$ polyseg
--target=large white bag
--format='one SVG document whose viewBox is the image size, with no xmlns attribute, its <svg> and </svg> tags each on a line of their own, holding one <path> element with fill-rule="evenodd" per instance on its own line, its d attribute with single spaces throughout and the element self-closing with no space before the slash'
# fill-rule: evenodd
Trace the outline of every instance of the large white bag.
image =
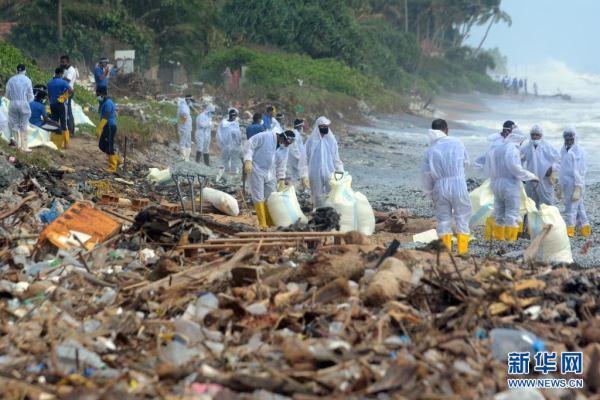
<svg viewBox="0 0 600 400">
<path fill-rule="evenodd" d="M 490 180 L 488 179 L 482 183 L 479 187 L 470 192 L 470 196 L 472 207 L 472 215 L 469 222 L 470 226 L 484 225 L 488 216 L 492 215 L 494 207 L 494 195 L 491 186 Z M 525 189 L 523 184 L 520 184 L 520 214 L 522 218 L 527 214 L 536 210 L 535 202 L 527 196 Z"/>
<path fill-rule="evenodd" d="M 272 192 L 267 201 L 267 205 L 269 213 L 274 224 L 278 227 L 286 227 L 298 222 L 307 223 L 308 221 L 306 217 L 303 213 L 298 202 L 294 186 L 290 186 L 281 192 Z"/>
<path fill-rule="evenodd" d="M 202 189 L 202 200 L 206 205 L 206 203 L 210 204 L 220 211 L 228 215 L 233 216 L 239 216 L 239 208 L 237 200 L 232 196 L 224 192 L 211 188 L 206 187 Z"/>
<path fill-rule="evenodd" d="M 162 170 L 158 168 L 149 168 L 149 172 L 146 178 L 150 181 L 155 184 L 162 184 L 167 182 L 171 180 L 171 173 L 169 168 Z"/>
<path fill-rule="evenodd" d="M 362 193 L 353 191 L 351 187 L 352 178 L 349 174 L 345 173 L 341 177 L 334 173 L 330 181 L 331 190 L 324 205 L 332 207 L 340 214 L 340 232 L 358 231 L 366 235 L 372 235 L 375 229 L 375 218 L 373 210 L 367 198 Z"/>
<path fill-rule="evenodd" d="M 537 261 L 550 263 L 553 262 L 572 263 L 573 260 L 570 242 L 567 232 L 566 224 L 557 207 L 542 204 L 539 211 L 535 210 L 528 213 L 528 218 L 529 232 L 532 240 L 541 232 L 545 225 L 552 225 L 550 231 L 542 243 L 537 254 Z"/>
</svg>

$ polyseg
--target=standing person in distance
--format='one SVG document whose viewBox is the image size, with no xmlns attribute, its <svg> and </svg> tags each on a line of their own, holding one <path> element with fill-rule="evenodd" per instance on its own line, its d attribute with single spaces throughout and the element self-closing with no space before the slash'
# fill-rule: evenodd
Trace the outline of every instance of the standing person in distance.
<svg viewBox="0 0 600 400">
<path fill-rule="evenodd" d="M 309 182 L 311 190 L 311 196 L 314 208 L 318 208 L 323 206 L 331 188 L 330 181 L 333 173 L 344 173 L 344 167 L 339 155 L 337 140 L 330 128 L 331 122 L 327 117 L 321 116 L 315 122 L 311 135 L 306 142 L 307 162 L 308 166 Z"/>
<path fill-rule="evenodd" d="M 191 152 L 191 146 L 192 120 L 190 106 L 193 100 L 191 95 L 186 95 L 185 98 L 179 98 L 178 102 L 177 119 L 177 125 L 179 137 L 180 151 L 181 156 L 184 161 L 189 161 Z"/>
<path fill-rule="evenodd" d="M 52 142 L 57 146 L 58 150 L 65 149 L 68 147 L 70 140 L 70 135 L 67 124 L 67 102 L 72 93 L 69 83 L 63 79 L 64 70 L 62 66 L 55 69 L 55 75 L 47 84 L 51 114 L 51 119 L 60 124 L 60 132 L 52 134 Z"/>
<path fill-rule="evenodd" d="M 195 161 L 199 164 L 202 158 L 206 166 L 210 166 L 210 158 L 209 153 L 210 151 L 211 137 L 212 119 L 215 109 L 214 105 L 209 104 L 202 113 L 199 114 L 196 118 L 196 129 L 195 133 L 196 149 L 196 154 Z"/>
<path fill-rule="evenodd" d="M 241 132 L 238 119 L 238 110 L 234 108 L 230 108 L 226 118 L 223 118 L 217 129 L 217 142 L 221 151 L 223 166 L 226 172 L 233 175 L 237 174 L 237 167 L 241 159 Z"/>
<path fill-rule="evenodd" d="M 108 64 L 109 60 L 105 57 L 101 57 L 99 61 L 95 67 L 94 71 L 94 75 L 96 87 L 96 90 L 103 88 L 108 92 L 109 70 Z"/>
<path fill-rule="evenodd" d="M 34 98 L 32 84 L 31 80 L 26 75 L 26 69 L 24 64 L 19 64 L 16 69 L 16 74 L 9 79 L 6 86 L 6 98 L 10 101 L 8 111 L 8 126 L 11 133 L 11 137 L 19 150 L 29 152 L 27 141 L 27 136 L 29 120 L 31 116 L 31 112 L 29 104 Z"/>
<path fill-rule="evenodd" d="M 74 95 L 74 85 L 79 76 L 77 69 L 70 63 L 70 58 L 67 54 L 60 57 L 60 66 L 62 66 L 64 70 L 63 77 L 64 80 L 67 81 L 71 89 L 72 93 L 67 102 L 67 126 L 71 137 L 75 137 L 75 126 L 72 107 L 72 103 Z"/>
<path fill-rule="evenodd" d="M 97 98 L 99 102 L 99 106 L 100 122 L 96 130 L 96 135 L 99 140 L 99 147 L 101 151 L 107 154 L 109 167 L 105 172 L 116 173 L 118 166 L 121 162 L 121 160 L 116 150 L 116 136 L 117 132 L 116 115 L 116 108 L 112 99 L 108 97 L 107 90 L 104 86 L 96 90 Z"/>
<path fill-rule="evenodd" d="M 450 137 L 447 122 L 442 119 L 436 119 L 432 123 L 429 133 L 430 145 L 425 154 L 421 174 L 425 192 L 432 198 L 435 208 L 438 235 L 448 250 L 452 252 L 452 224 L 456 224 L 457 252 L 461 256 L 467 253 L 470 236 L 469 222 L 472 212 L 472 208 L 464 171 L 469 162 L 468 155 L 463 143 L 457 139 Z"/>
<path fill-rule="evenodd" d="M 526 169 L 536 175 L 539 179 L 539 183 L 530 181 L 525 184 L 525 189 L 528 196 L 535 201 L 538 210 L 541 204 L 552 205 L 556 204 L 554 189 L 555 177 L 559 171 L 560 161 L 560 154 L 551 144 L 544 140 L 543 135 L 543 128 L 538 124 L 531 126 L 530 135 L 530 141 L 526 144 L 522 146 L 520 150 L 522 162 Z"/>
<path fill-rule="evenodd" d="M 559 181 L 564 198 L 565 208 L 564 213 L 568 236 L 572 238 L 575 234 L 575 228 L 579 227 L 581 236 L 587 237 L 591 235 L 591 226 L 585 208 L 584 200 L 585 192 L 585 177 L 587 170 L 586 152 L 577 142 L 577 133 L 575 127 L 568 127 L 563 131 L 564 145 L 561 149 L 561 161 Z"/>
</svg>

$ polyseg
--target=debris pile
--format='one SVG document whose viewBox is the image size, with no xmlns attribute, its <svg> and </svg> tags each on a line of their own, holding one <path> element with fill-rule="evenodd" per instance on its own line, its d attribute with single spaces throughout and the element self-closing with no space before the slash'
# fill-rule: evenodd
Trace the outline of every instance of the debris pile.
<svg viewBox="0 0 600 400">
<path fill-rule="evenodd" d="M 417 250 L 401 250 L 397 241 L 382 247 L 359 232 L 332 232 L 340 217 L 333 209 L 317 209 L 307 224 L 283 231 L 258 232 L 249 217 L 183 211 L 137 181 L 125 185 L 130 191 L 100 197 L 80 190 L 66 176 L 37 173 L 0 193 L 0 381 L 6 398 L 155 398 L 218 399 L 348 398 L 543 398 L 540 391 L 512 392 L 507 389 L 507 363 L 499 350 L 506 335 L 522 329 L 552 352 L 583 351 L 583 373 L 569 377 L 585 379 L 585 388 L 544 390 L 546 398 L 594 398 L 600 390 L 600 317 L 600 278 L 596 272 L 562 265 L 516 264 L 499 259 L 457 258 L 450 256 L 439 241 Z M 403 210 L 377 216 L 378 231 L 405 232 L 409 215 Z M 136 195 L 127 203 L 118 199 L 128 194 Z M 532 368 L 529 377 L 541 377 Z"/>
</svg>

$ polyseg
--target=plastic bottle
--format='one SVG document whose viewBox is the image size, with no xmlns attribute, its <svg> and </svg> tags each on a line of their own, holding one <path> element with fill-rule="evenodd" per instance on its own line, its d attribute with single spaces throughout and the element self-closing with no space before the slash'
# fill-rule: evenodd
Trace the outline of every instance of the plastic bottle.
<svg viewBox="0 0 600 400">
<path fill-rule="evenodd" d="M 490 336 L 492 345 L 492 353 L 494 358 L 501 361 L 507 361 L 509 352 L 526 352 L 530 353 L 532 357 L 535 353 L 543 351 L 545 350 L 544 342 L 532 333 L 527 331 L 507 328 L 495 328 L 490 332 Z"/>
</svg>

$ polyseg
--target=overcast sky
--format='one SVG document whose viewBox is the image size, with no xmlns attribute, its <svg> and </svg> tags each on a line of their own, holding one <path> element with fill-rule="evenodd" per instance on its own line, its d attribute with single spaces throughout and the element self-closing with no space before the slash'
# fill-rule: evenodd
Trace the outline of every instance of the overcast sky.
<svg viewBox="0 0 600 400">
<path fill-rule="evenodd" d="M 600 73 L 600 1 L 596 0 L 502 0 L 501 7 L 512 17 L 512 27 L 505 24 L 496 24 L 492 29 L 483 47 L 489 48 L 498 47 L 508 58 L 509 67 L 538 64 L 550 59 L 565 62 L 569 67 L 581 72 Z M 487 26 L 474 28 L 467 43 L 473 46 L 478 46 Z"/>
</svg>

